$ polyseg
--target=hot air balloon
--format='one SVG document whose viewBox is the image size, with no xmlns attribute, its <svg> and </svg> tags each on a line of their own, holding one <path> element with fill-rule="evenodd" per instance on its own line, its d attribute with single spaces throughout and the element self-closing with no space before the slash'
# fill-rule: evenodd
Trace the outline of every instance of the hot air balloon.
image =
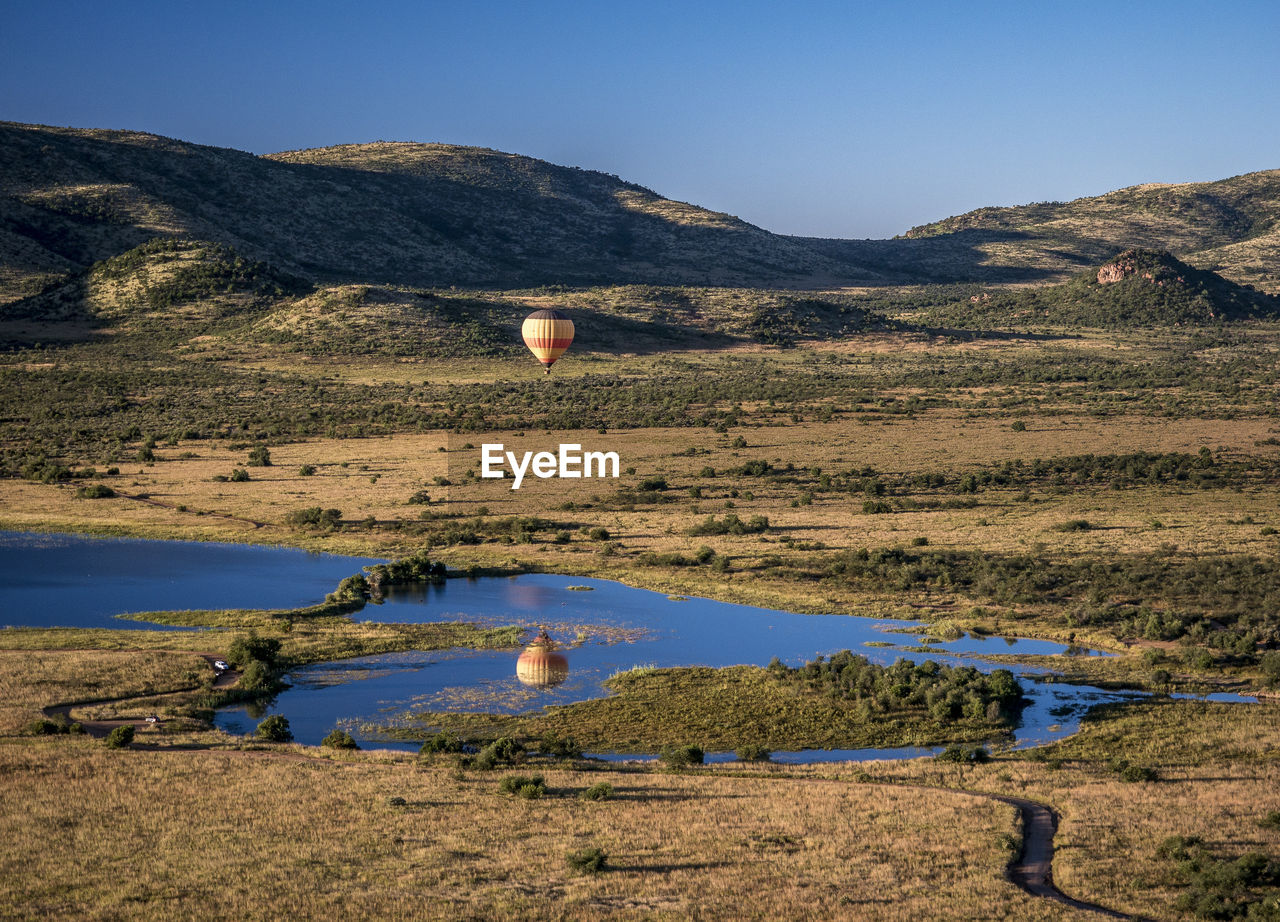
<svg viewBox="0 0 1280 922">
<path fill-rule="evenodd" d="M 546 373 L 550 374 L 551 367 L 572 343 L 574 332 L 574 325 L 566 315 L 556 310 L 545 309 L 536 311 L 525 319 L 522 326 L 522 336 L 526 345 L 534 355 L 544 366 Z"/>
<path fill-rule="evenodd" d="M 537 688 L 550 688 L 560 684 L 568 677 L 568 662 L 566 657 L 555 650 L 555 643 L 543 629 L 518 657 L 516 669 L 517 678 L 525 685 Z"/>
</svg>

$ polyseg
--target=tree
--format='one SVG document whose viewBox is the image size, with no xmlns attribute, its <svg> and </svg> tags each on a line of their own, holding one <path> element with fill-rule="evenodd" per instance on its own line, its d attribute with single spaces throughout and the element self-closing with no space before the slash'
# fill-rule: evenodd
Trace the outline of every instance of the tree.
<svg viewBox="0 0 1280 922">
<path fill-rule="evenodd" d="M 1262 656 L 1260 662 L 1263 673 L 1267 678 L 1268 682 L 1273 686 L 1280 686 L 1280 650 L 1275 651 L 1271 651 Z"/>
<path fill-rule="evenodd" d="M 281 646 L 281 641 L 276 638 L 269 638 L 259 637 L 255 632 L 251 631 L 247 636 L 235 638 L 228 650 L 227 657 L 228 662 L 235 666 L 244 667 L 255 659 L 269 666 L 274 665 Z"/>
<path fill-rule="evenodd" d="M 347 732 L 337 729 L 335 729 L 322 739 L 321 745 L 325 747 L 342 750 L 357 750 L 360 748 L 353 737 Z"/>
<path fill-rule="evenodd" d="M 258 726 L 256 730 L 256 737 L 264 741 L 281 743 L 291 741 L 293 737 L 288 720 L 280 714 L 267 716 Z"/>
<path fill-rule="evenodd" d="M 244 669 L 239 681 L 239 686 L 242 690 L 252 692 L 270 692 L 276 687 L 275 679 L 269 666 L 262 661 L 254 659 L 250 661 Z"/>
<path fill-rule="evenodd" d="M 116 749 L 128 748 L 133 741 L 135 736 L 135 730 L 133 726 L 129 725 L 125 725 L 114 728 L 106 738 L 106 743 L 109 748 Z"/>
</svg>

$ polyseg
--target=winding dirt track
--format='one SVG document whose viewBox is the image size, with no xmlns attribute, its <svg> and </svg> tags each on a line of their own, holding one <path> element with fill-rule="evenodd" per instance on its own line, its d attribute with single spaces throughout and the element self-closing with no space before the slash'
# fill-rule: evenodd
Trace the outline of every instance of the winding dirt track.
<svg viewBox="0 0 1280 922">
<path fill-rule="evenodd" d="M 131 726 L 137 729 L 149 726 L 145 720 L 80 720 L 80 724 L 89 735 L 95 738 L 104 738 L 114 729 L 121 726 Z M 71 711 L 76 708 L 118 703 L 124 701 L 132 700 L 133 695 L 128 697 L 98 700 L 48 706 L 42 709 L 43 714 L 49 718 L 59 717 L 72 722 Z M 239 670 L 229 669 L 218 674 L 212 686 L 216 689 L 231 686 L 238 680 L 240 674 Z M 205 659 L 211 669 L 216 669 L 213 663 L 221 657 L 216 655 L 197 651 L 160 651 L 196 655 Z M 159 698 L 187 693 L 182 691 L 144 696 L 150 698 Z"/>
<path fill-rule="evenodd" d="M 1109 918 L 1130 920 L 1140 918 L 1122 912 L 1072 898 L 1064 894 L 1055 887 L 1052 880 L 1053 841 L 1057 826 L 1057 817 L 1050 807 L 1031 800 L 1002 795 L 966 792 L 975 796 L 1006 803 L 1018 808 L 1021 814 L 1023 830 L 1023 845 L 1020 855 L 1011 862 L 1007 870 L 1009 880 L 1031 894 L 1075 908 L 1100 914 Z"/>
<path fill-rule="evenodd" d="M 898 786 L 958 794 L 1006 803 L 1020 810 L 1023 831 L 1021 852 L 1007 867 L 1007 876 L 1010 881 L 1030 894 L 1080 910 L 1091 912 L 1113 919 L 1138 920 L 1143 918 L 1072 898 L 1057 889 L 1052 880 L 1052 860 L 1058 817 L 1048 805 L 1018 797 L 953 788 L 911 784 Z M 95 738 L 105 737 L 113 729 L 120 726 L 146 727 L 145 721 L 131 720 L 80 721 L 86 731 Z M 42 710 L 47 717 L 60 716 L 69 720 L 73 708 L 131 700 L 127 697 L 49 706 Z M 212 687 L 223 688 L 233 684 L 240 678 L 237 670 L 227 670 L 219 673 Z M 190 653 L 203 657 L 212 669 L 217 656 L 197 651 L 171 651 Z"/>
</svg>

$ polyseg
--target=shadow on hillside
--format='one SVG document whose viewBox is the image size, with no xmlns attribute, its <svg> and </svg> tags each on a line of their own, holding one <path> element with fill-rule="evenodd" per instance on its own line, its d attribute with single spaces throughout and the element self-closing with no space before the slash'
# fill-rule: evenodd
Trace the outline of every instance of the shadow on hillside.
<svg viewBox="0 0 1280 922">
<path fill-rule="evenodd" d="M 89 340 L 103 333 L 107 325 L 90 311 L 87 305 L 87 287 L 84 276 L 80 274 L 67 281 L 48 287 L 42 292 L 0 307 L 0 350 L 5 350 L 29 347 L 35 344 L 61 345 Z"/>
<path fill-rule="evenodd" d="M 141 135 L 94 136 L 0 125 L 0 148 L 8 174 L 37 174 L 53 188 L 110 187 L 113 193 L 101 202 L 70 195 L 55 208 L 23 203 L 7 229 L 81 267 L 125 251 L 153 235 L 160 221 L 182 233 L 227 244 L 291 272 L 301 271 L 318 282 L 504 288 L 558 283 L 579 285 L 635 283 L 790 288 L 837 285 L 886 286 L 903 283 L 1042 281 L 1062 274 L 1051 269 L 991 265 L 982 245 L 1029 244 L 1028 250 L 1058 262 L 1087 259 L 1077 241 L 1037 238 L 1025 232 L 970 229 L 939 237 L 889 240 L 836 240 L 778 235 L 726 216 L 691 211 L 695 223 L 684 223 L 673 215 L 628 207 L 618 195 L 654 193 L 605 174 L 522 159 L 496 170 L 451 170 L 443 164 L 397 171 L 266 159 L 242 152 Z"/>
<path fill-rule="evenodd" d="M 1115 252 L 1115 248 L 1081 240 L 1075 249 L 1063 249 L 1065 242 L 1022 231 L 967 229 L 955 233 L 931 237 L 878 240 L 850 240 L 811 238 L 797 238 L 813 249 L 849 266 L 850 271 L 874 272 L 880 279 L 867 287 L 889 287 L 906 284 L 1021 283 L 1057 281 L 1072 267 L 1079 269 L 1087 268 Z M 1017 244 L 1068 264 L 1062 269 L 1014 265 L 991 264 L 992 255 L 980 248 L 992 244 Z"/>
</svg>

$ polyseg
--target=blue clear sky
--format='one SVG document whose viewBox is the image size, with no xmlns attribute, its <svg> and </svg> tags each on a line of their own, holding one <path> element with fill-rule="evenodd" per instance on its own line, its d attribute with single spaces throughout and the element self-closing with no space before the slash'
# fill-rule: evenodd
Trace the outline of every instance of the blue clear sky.
<svg viewBox="0 0 1280 922">
<path fill-rule="evenodd" d="M 260 153 L 373 139 L 435 141 L 491 147 L 618 174 L 674 198 L 731 213 L 779 233 L 877 238 L 982 205 L 1074 198 L 1140 182 L 1207 180 L 1280 165 L 1280 4 L 1265 2 L 1008 3 L 645 2 L 323 2 L 94 2 L 6 0 L 0 10 L 0 119 L 82 127 L 131 128 Z"/>
</svg>

